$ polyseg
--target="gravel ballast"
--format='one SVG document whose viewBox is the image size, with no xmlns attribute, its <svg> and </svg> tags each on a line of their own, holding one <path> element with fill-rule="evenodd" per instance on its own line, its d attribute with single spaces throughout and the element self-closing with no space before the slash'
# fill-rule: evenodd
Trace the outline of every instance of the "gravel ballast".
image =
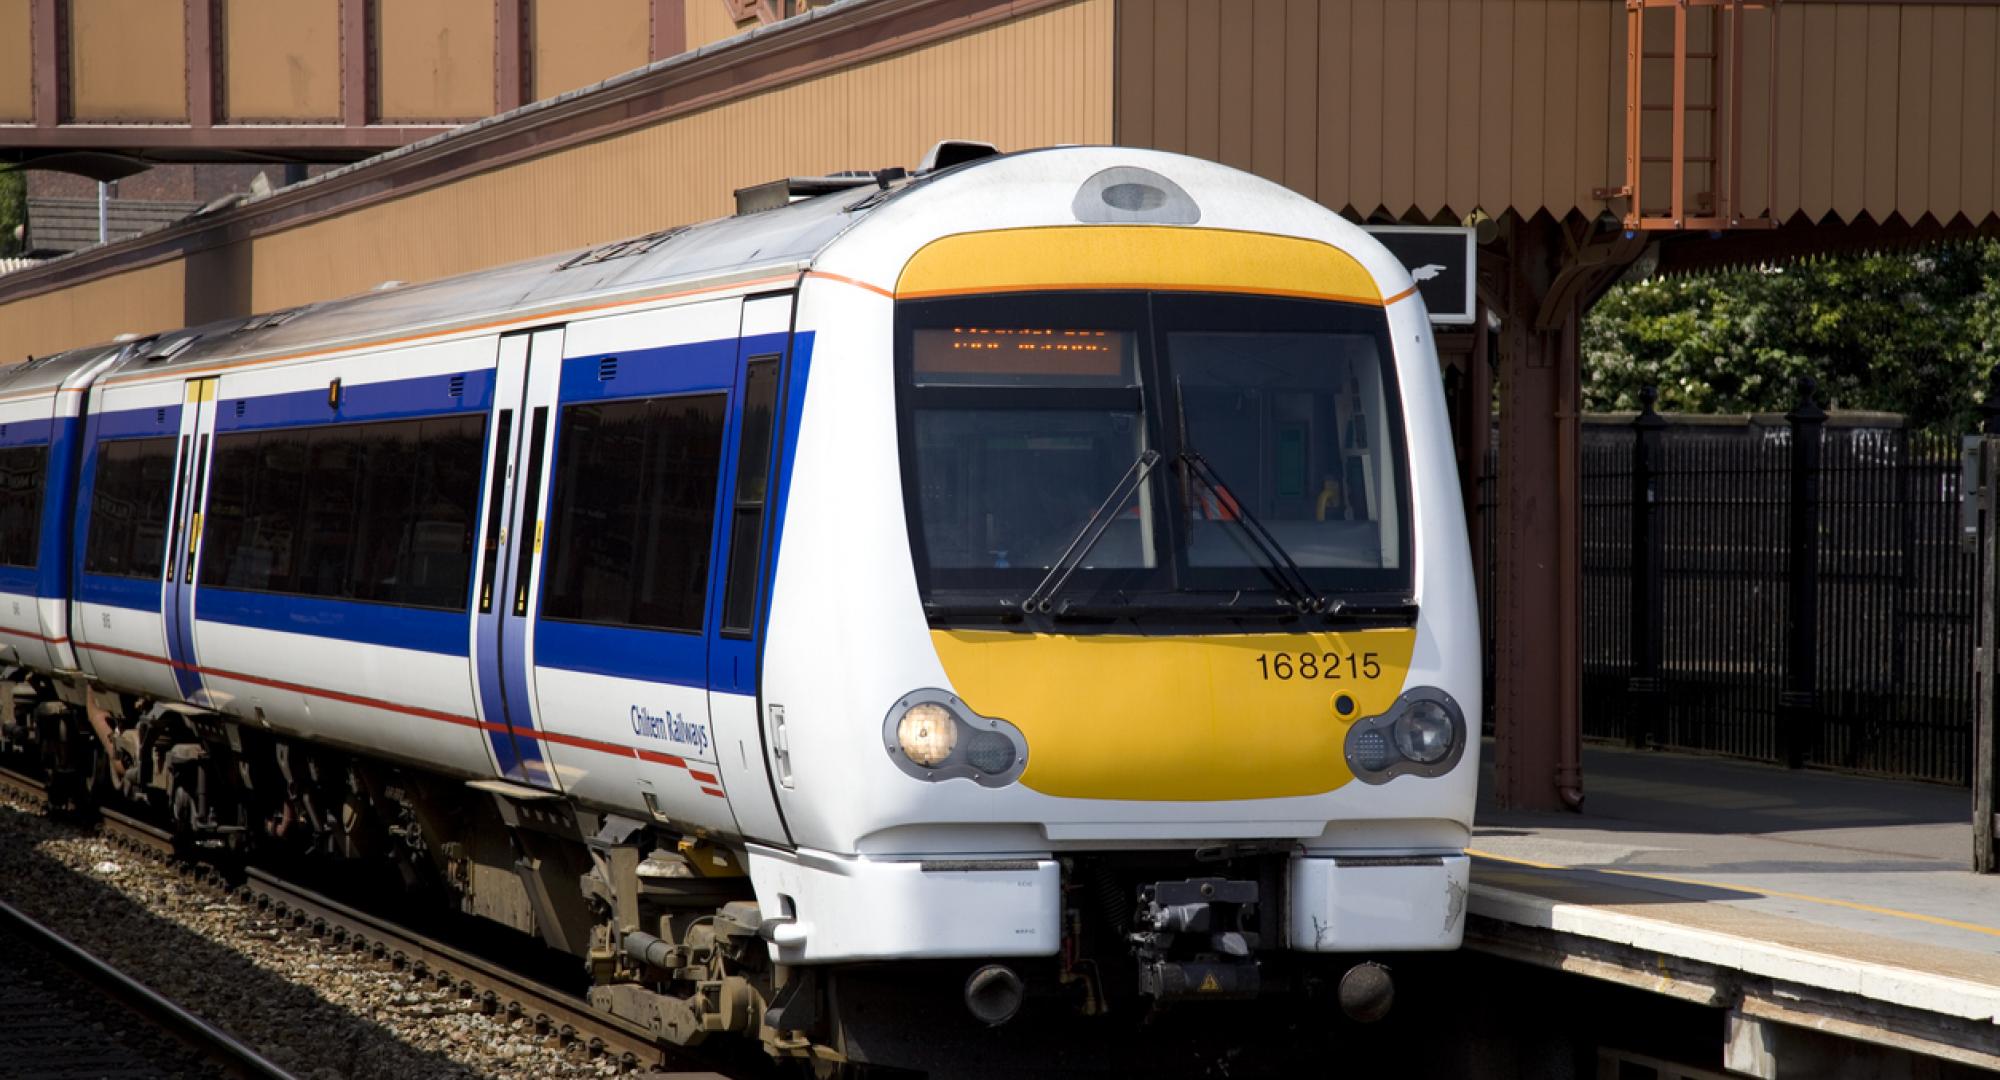
<svg viewBox="0 0 2000 1080">
<path fill-rule="evenodd" d="M 615 1059 L 589 1060 L 580 1047 L 562 1048 L 535 1034 L 530 1019 L 482 1014 L 478 1003 L 348 949 L 291 929 L 212 885 L 197 883 L 185 869 L 153 857 L 116 848 L 99 836 L 49 820 L 7 794 L 0 797 L 0 896 L 79 945 L 259 1050 L 275 1063 L 311 1080 L 426 1077 L 575 1078 L 619 1075 Z"/>
</svg>

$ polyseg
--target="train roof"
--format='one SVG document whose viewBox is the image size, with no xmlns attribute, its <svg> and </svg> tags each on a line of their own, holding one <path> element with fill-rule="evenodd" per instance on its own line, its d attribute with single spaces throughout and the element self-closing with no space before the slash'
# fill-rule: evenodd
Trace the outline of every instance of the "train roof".
<svg viewBox="0 0 2000 1080">
<path fill-rule="evenodd" d="M 661 296 L 674 290 L 719 287 L 794 274 L 821 265 L 854 279 L 891 281 L 913 248 L 938 235 L 938 219 L 956 228 L 1005 229 L 1076 219 L 1072 203 L 1084 184 L 1130 166 L 1210 205 L 1184 220 L 1226 229 L 1289 232 L 1321 239 L 1354 254 L 1380 282 L 1407 278 L 1407 271 L 1373 239 L 1310 200 L 1273 183 L 1215 163 L 1156 151 L 1110 147 L 1064 147 L 992 155 L 907 178 L 852 176 L 818 183 L 838 190 L 784 205 L 420 284 L 389 283 L 360 295 L 163 333 L 131 345 L 105 374 L 128 379 L 263 359 L 279 359 L 460 331 L 535 324 L 555 316 Z M 114 344 L 60 354 L 29 366 L 87 365 L 121 348 Z M 0 370 L 0 392 L 39 386 L 36 373 Z M 865 220 L 877 220 L 884 228 L 864 230 L 870 238 L 832 247 Z"/>
<path fill-rule="evenodd" d="M 419 284 L 387 283 L 368 293 L 159 334 L 116 365 L 120 373 L 202 367 L 223 362 L 360 345 L 391 335 L 447 331 L 504 316 L 529 321 L 541 313 L 642 296 L 674 283 L 724 283 L 799 270 L 867 211 L 910 184 L 906 181 L 886 189 L 871 183 L 801 200 L 775 209 L 724 218 Z"/>
<path fill-rule="evenodd" d="M 52 392 L 75 374 L 112 356 L 125 347 L 125 343 L 104 343 L 37 357 L 0 369 L 0 397 L 24 396 L 38 390 Z"/>
</svg>

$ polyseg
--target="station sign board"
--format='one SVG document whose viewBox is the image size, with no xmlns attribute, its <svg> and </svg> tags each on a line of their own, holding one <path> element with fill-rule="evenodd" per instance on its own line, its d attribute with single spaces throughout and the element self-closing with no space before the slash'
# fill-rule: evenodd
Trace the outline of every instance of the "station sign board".
<svg viewBox="0 0 2000 1080">
<path fill-rule="evenodd" d="M 1434 325 L 1470 325 L 1475 319 L 1476 243 L 1473 228 L 1370 225 L 1363 227 L 1403 263 L 1413 276 Z"/>
</svg>

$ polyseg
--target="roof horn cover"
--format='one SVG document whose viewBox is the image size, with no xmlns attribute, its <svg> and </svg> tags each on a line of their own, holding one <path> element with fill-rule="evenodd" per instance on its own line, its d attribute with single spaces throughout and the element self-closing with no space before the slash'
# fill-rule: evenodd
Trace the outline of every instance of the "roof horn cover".
<svg viewBox="0 0 2000 1080">
<path fill-rule="evenodd" d="M 1073 213 L 1079 222 L 1099 223 L 1196 224 L 1200 219 L 1200 208 L 1178 184 L 1151 170 L 1130 166 L 1113 166 L 1094 174 L 1082 184 L 1072 202 Z"/>
</svg>

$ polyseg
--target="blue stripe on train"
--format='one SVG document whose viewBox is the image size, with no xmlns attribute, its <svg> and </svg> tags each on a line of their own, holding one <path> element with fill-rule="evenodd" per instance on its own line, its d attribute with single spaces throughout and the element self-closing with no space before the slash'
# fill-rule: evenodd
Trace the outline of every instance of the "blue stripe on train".
<svg viewBox="0 0 2000 1080">
<path fill-rule="evenodd" d="M 71 493 L 75 489 L 78 461 L 79 441 L 78 437 L 79 423 L 75 418 L 61 418 L 51 422 L 51 439 L 44 493 L 39 552 L 39 595 L 46 598 L 64 597 L 69 593 L 68 563 L 60 554 L 71 548 L 74 517 L 70 511 Z"/>
<path fill-rule="evenodd" d="M 705 688 L 706 642 L 700 633 L 637 629 L 544 619 L 537 620 L 535 643 L 536 665 L 614 677 L 670 683 L 697 688 Z"/>
<path fill-rule="evenodd" d="M 104 439 L 151 436 L 175 436 L 179 434 L 181 419 L 181 405 L 176 404 L 154 408 L 134 409 L 91 414 L 87 431 L 93 441 Z"/>
<path fill-rule="evenodd" d="M 732 388 L 739 339 L 734 338 L 568 358 L 562 362 L 559 392 L 559 405 Z"/>
<path fill-rule="evenodd" d="M 77 599 L 82 602 L 157 614 L 161 609 L 162 582 L 157 577 L 139 578 L 83 573 L 78 578 Z"/>
<path fill-rule="evenodd" d="M 787 398 L 782 416 L 781 446 L 778 471 L 773 481 L 769 511 L 770 517 L 765 526 L 771 537 L 760 582 L 758 619 L 759 633 L 759 670 L 779 552 L 795 462 L 799 431 L 806 397 L 808 376 L 813 356 L 815 337 L 814 332 L 800 332 L 793 337 L 790 369 L 785 388 Z M 753 684 L 746 692 L 755 692 L 753 673 Z"/>
<path fill-rule="evenodd" d="M 49 442 L 52 422 L 46 417 L 0 423 L 0 448 L 12 448 L 41 445 Z"/>
<path fill-rule="evenodd" d="M 368 602 L 245 591 L 210 586 L 198 589 L 195 602 L 196 620 L 462 657 L 468 655 L 467 616 L 463 611 L 427 609 Z"/>
<path fill-rule="evenodd" d="M 260 396 L 224 398 L 217 402 L 215 426 L 219 433 L 277 428 L 450 416 L 471 412 L 490 412 L 496 375 L 492 369 L 476 369 L 456 373 L 342 386 L 337 407 L 328 405 L 332 397 L 330 387 Z"/>
</svg>

